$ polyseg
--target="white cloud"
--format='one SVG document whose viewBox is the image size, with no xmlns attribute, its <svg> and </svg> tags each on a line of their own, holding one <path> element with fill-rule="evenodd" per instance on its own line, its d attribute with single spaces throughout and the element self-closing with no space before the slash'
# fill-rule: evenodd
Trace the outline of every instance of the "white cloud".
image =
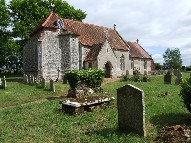
<svg viewBox="0 0 191 143">
<path fill-rule="evenodd" d="M 164 62 L 162 54 L 154 54 L 153 56 L 152 54 L 152 58 L 153 58 L 155 63 L 159 63 L 162 64 Z"/>
</svg>

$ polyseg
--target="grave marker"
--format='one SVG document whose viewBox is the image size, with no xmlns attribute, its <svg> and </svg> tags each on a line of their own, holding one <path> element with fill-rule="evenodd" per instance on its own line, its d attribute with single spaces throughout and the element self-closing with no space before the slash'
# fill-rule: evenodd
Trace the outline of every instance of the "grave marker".
<svg viewBox="0 0 191 143">
<path fill-rule="evenodd" d="M 33 75 L 31 75 L 31 84 L 34 85 L 35 81 L 35 79 Z"/>
<path fill-rule="evenodd" d="M 132 85 L 129 84 L 125 86 L 118 89 L 117 90 L 117 98 L 118 116 L 118 125 L 120 130 L 126 132 L 126 133 L 130 133 L 131 132 L 136 133 L 142 136 L 146 136 L 145 123 L 145 111 L 144 96 L 144 92 L 136 87 Z"/>
<path fill-rule="evenodd" d="M 174 75 L 177 76 L 179 76 L 177 75 L 181 72 L 177 69 L 174 69 L 173 72 Z"/>
<path fill-rule="evenodd" d="M 5 89 L 7 88 L 6 80 L 5 75 L 2 80 L 2 88 Z"/>
<path fill-rule="evenodd" d="M 171 84 L 172 74 L 171 76 L 171 71 L 168 71 L 166 75 L 164 75 L 164 83 L 167 84 Z"/>
<path fill-rule="evenodd" d="M 175 85 L 176 83 L 177 85 L 181 83 L 182 81 L 182 74 L 179 70 L 179 73 L 177 73 L 177 77 L 175 81 Z"/>
<path fill-rule="evenodd" d="M 42 88 L 45 88 L 46 84 L 45 78 L 42 78 L 41 80 L 41 84 Z"/>
<path fill-rule="evenodd" d="M 50 80 L 50 91 L 55 92 L 55 87 L 54 82 L 51 78 Z"/>
</svg>

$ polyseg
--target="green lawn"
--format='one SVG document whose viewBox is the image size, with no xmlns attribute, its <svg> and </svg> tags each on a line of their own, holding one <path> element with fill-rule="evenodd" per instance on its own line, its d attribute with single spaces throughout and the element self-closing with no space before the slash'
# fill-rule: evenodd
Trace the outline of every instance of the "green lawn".
<svg viewBox="0 0 191 143">
<path fill-rule="evenodd" d="M 0 110 L 0 142 L 15 142 L 19 143 L 28 142 L 34 143 L 35 142 L 51 142 L 60 143 L 67 142 L 72 143 L 85 142 L 89 143 L 90 142 L 126 143 L 142 143 L 152 142 L 155 138 L 158 131 L 164 126 L 182 124 L 191 125 L 191 116 L 184 106 L 179 95 L 180 86 L 174 84 L 175 77 L 173 77 L 173 84 L 171 85 L 163 84 L 163 76 L 159 75 L 160 76 L 151 76 L 151 82 L 145 83 L 139 82 L 120 82 L 120 81 L 108 84 L 104 86 L 104 90 L 108 92 L 112 96 L 116 97 L 116 89 L 129 83 L 134 85 L 143 90 L 145 94 L 146 116 L 146 125 L 147 135 L 146 139 L 134 134 L 125 134 L 118 131 L 117 122 L 117 116 L 116 99 L 114 102 L 114 106 L 105 110 L 97 110 L 93 112 L 89 112 L 79 116 L 72 116 L 59 111 L 62 105 L 58 104 L 61 99 L 49 100 L 41 103 L 22 106 L 19 106 L 20 104 L 54 96 L 65 96 L 69 85 L 64 85 L 60 83 L 56 83 L 56 93 L 51 93 L 48 89 L 48 84 L 45 90 L 43 89 L 39 89 L 33 86 L 25 85 L 21 83 L 13 82 L 8 82 L 8 90 L 0 90 L 0 107 L 3 107 L 13 105 L 18 105 L 17 107 L 9 109 Z M 170 94 L 167 96 L 162 96 L 162 94 L 166 92 Z M 184 78 L 189 76 L 189 73 L 184 73 Z"/>
<path fill-rule="evenodd" d="M 55 84 L 56 90 L 56 92 L 54 93 L 49 91 L 49 84 L 48 82 L 45 88 L 45 89 L 36 88 L 36 86 L 27 85 L 22 83 L 22 77 L 9 77 L 5 79 L 7 79 L 7 89 L 5 90 L 0 89 L 0 108 L 3 107 L 10 106 L 19 105 L 37 100 L 45 99 L 50 97 L 59 96 L 65 96 L 68 90 L 69 86 L 65 84 L 63 84 L 59 82 Z M 0 77 L 2 77 L 1 75 Z"/>
</svg>

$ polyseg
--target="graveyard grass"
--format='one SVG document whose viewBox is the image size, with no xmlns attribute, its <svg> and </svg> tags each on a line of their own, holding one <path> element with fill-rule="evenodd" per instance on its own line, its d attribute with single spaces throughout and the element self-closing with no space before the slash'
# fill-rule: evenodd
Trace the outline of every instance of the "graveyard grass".
<svg viewBox="0 0 191 143">
<path fill-rule="evenodd" d="M 99 142 L 132 143 L 136 143 L 141 142 L 145 143 L 154 141 L 158 131 L 160 131 L 162 127 L 174 125 L 191 125 L 191 114 L 186 109 L 179 95 L 180 85 L 174 85 L 175 77 L 173 77 L 173 84 L 171 85 L 163 83 L 163 75 L 159 75 L 155 76 L 151 76 L 151 82 L 124 82 L 118 81 L 108 84 L 103 87 L 110 95 L 116 97 L 116 89 L 127 84 L 131 84 L 136 86 L 143 90 L 145 95 L 146 125 L 147 136 L 146 139 L 135 134 L 125 134 L 118 131 L 117 122 L 117 112 L 116 99 L 113 106 L 104 110 L 96 110 L 92 112 L 88 112 L 77 116 L 72 116 L 59 111 L 62 105 L 58 104 L 61 99 L 55 98 L 58 96 L 66 96 L 68 85 L 60 83 L 56 83 L 56 93 L 51 93 L 48 89 L 48 84 L 45 89 L 39 89 L 34 86 L 26 85 L 8 79 L 7 86 L 9 87 L 5 90 L 0 90 L 0 108 L 10 106 L 16 106 L 16 107 L 0 110 L 0 141 L 3 142 L 57 142 L 55 143 L 64 142 L 69 142 L 73 143 L 84 142 Z M 22 104 L 32 102 L 38 100 L 44 102 L 22 105 Z M 189 73 L 184 73 L 183 78 L 189 77 Z M 165 92 L 169 92 L 167 96 L 164 96 Z"/>
</svg>

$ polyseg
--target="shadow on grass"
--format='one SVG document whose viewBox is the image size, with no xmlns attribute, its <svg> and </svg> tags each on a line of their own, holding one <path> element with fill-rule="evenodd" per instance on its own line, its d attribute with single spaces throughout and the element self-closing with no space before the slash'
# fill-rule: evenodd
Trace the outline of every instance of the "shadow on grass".
<svg viewBox="0 0 191 143">
<path fill-rule="evenodd" d="M 98 129 L 89 131 L 91 130 L 89 130 L 84 133 L 87 135 L 92 135 L 97 134 L 95 135 L 101 136 L 105 138 L 110 138 L 112 136 L 117 136 L 120 137 L 125 136 L 129 135 L 127 136 L 131 135 L 139 137 L 139 135 L 138 134 L 130 133 L 125 133 L 121 131 L 117 128 L 105 128 L 103 129 Z"/>
<path fill-rule="evenodd" d="M 18 83 L 22 82 L 23 78 L 23 75 L 19 74 L 2 74 L 1 72 L 0 77 L 0 78 L 4 78 L 2 77 L 5 76 L 7 82 L 20 82 Z"/>
<path fill-rule="evenodd" d="M 191 114 L 187 113 L 171 113 L 167 114 L 161 114 L 154 116 L 150 119 L 151 123 L 158 127 L 159 128 L 166 126 L 181 125 L 189 125 L 190 127 L 191 123 Z"/>
<path fill-rule="evenodd" d="M 59 99 L 67 98 L 67 96 L 55 96 L 51 97 L 45 98 L 50 101 L 50 100 L 54 100 Z"/>
<path fill-rule="evenodd" d="M 9 78 L 5 80 L 8 82 L 14 82 L 23 83 L 23 79 L 13 79 Z"/>
</svg>

